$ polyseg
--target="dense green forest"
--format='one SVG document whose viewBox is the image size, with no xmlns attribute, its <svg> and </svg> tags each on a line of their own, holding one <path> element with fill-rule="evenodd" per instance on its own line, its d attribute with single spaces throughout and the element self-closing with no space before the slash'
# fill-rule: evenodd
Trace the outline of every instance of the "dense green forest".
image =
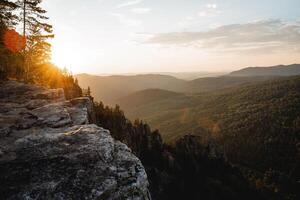
<svg viewBox="0 0 300 200">
<path fill-rule="evenodd" d="M 73 75 L 66 70 L 62 70 L 50 63 L 51 53 L 51 47 L 49 40 L 55 36 L 52 33 L 52 25 L 47 23 L 48 19 L 46 12 L 40 5 L 43 1 L 41 0 L 14 1 L 2 0 L 0 2 L 0 80 L 11 79 L 15 79 L 21 81 L 40 85 L 51 88 L 56 88 L 61 87 L 65 89 L 65 93 L 67 98 L 77 97 L 82 95 L 82 91 Z M 21 29 L 22 34 L 17 32 L 18 29 Z"/>
<path fill-rule="evenodd" d="M 251 86 L 230 89 L 226 91 L 210 93 L 193 96 L 197 101 L 189 101 L 193 109 L 203 115 L 206 115 L 212 119 L 203 121 L 203 128 L 198 123 L 198 128 L 194 128 L 193 133 L 183 130 L 170 145 L 163 142 L 159 131 L 151 131 L 150 127 L 144 122 L 137 120 L 132 124 L 125 116 L 118 106 L 113 109 L 105 106 L 101 103 L 95 105 L 98 125 L 109 129 L 114 137 L 128 144 L 145 165 L 149 177 L 152 192 L 157 199 L 180 199 L 185 198 L 188 190 L 189 199 L 198 199 L 202 197 L 209 199 L 269 199 L 296 199 L 299 176 L 299 156 L 297 147 L 299 139 L 299 99 L 300 77 L 291 77 L 293 78 L 280 79 Z M 172 103 L 166 101 L 175 98 L 187 99 L 192 96 L 176 95 L 163 100 L 160 96 L 157 102 L 147 105 L 153 108 L 155 104 L 167 106 L 153 111 L 159 113 L 167 113 L 165 109 L 175 108 L 174 103 L 178 102 L 180 106 L 187 106 L 187 101 L 180 100 Z M 151 89 L 146 97 L 154 101 L 160 91 Z M 218 121 L 218 129 L 214 124 L 212 120 Z M 140 107 L 142 98 L 138 98 L 137 102 Z M 170 92 L 162 91 L 164 95 Z M 138 94 L 133 94 L 136 99 Z M 189 119 L 194 119 L 195 114 Z M 161 100 L 164 104 L 158 104 Z"/>
<path fill-rule="evenodd" d="M 209 199 L 213 200 L 218 199 L 274 199 L 279 199 L 283 196 L 274 193 L 266 188 L 259 190 L 246 179 L 238 168 L 231 166 L 224 158 L 221 154 L 214 153 L 214 148 L 207 143 L 205 143 L 201 137 L 190 136 L 186 136 L 177 141 L 175 146 L 170 146 L 164 143 L 158 130 L 152 131 L 148 125 L 142 121 L 136 119 L 133 123 L 128 120 L 118 106 L 112 108 L 105 106 L 101 103 L 95 103 L 94 107 L 96 116 L 96 121 L 99 126 L 109 129 L 113 137 L 127 144 L 132 150 L 141 160 L 146 170 L 150 184 L 150 191 L 153 199 L 163 200 L 166 199 Z"/>
<path fill-rule="evenodd" d="M 293 188 L 280 188 L 286 185 L 296 183 L 299 178 L 299 135 L 300 129 L 299 125 L 300 107 L 300 76 L 286 78 L 279 78 L 275 80 L 268 81 L 254 85 L 231 88 L 223 91 L 219 91 L 194 95 L 179 95 L 175 97 L 153 100 L 150 103 L 147 99 L 146 90 L 140 93 L 138 106 L 130 105 L 130 97 L 123 101 L 125 113 L 133 119 L 138 117 L 148 122 L 151 126 L 160 130 L 164 139 L 169 143 L 174 143 L 184 135 L 189 134 L 204 136 L 210 140 L 214 141 L 219 152 L 223 152 L 225 159 L 240 166 L 246 171 L 250 169 L 250 176 L 261 177 L 260 181 L 264 180 L 264 176 L 274 176 L 275 183 L 269 185 L 275 190 L 288 190 Z M 132 96 L 136 98 L 138 94 Z"/>
</svg>

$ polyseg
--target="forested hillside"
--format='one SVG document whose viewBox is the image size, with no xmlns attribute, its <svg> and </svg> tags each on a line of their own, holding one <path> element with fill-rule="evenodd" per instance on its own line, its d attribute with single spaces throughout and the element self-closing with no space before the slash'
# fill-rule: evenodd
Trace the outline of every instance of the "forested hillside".
<svg viewBox="0 0 300 200">
<path fill-rule="evenodd" d="M 190 132 L 199 125 L 212 130 L 213 127 L 218 130 L 217 126 L 212 117 L 221 115 L 232 116 L 231 113 L 234 112 L 238 113 L 238 108 L 243 109 L 249 107 L 255 107 L 264 102 L 264 106 L 271 110 L 271 108 L 266 105 L 272 106 L 274 101 L 278 104 L 277 109 L 285 110 L 288 105 L 287 103 L 280 103 L 278 99 L 278 95 L 281 95 L 281 101 L 287 100 L 289 93 L 293 92 L 298 95 L 297 84 L 299 80 L 298 76 L 291 78 L 281 78 L 274 80 L 263 82 L 259 84 L 229 88 L 225 90 L 198 94 L 188 94 L 190 95 L 178 94 L 175 96 L 165 96 L 166 91 L 157 90 L 156 96 L 160 96 L 158 93 L 161 92 L 163 98 L 153 98 L 153 96 L 149 94 L 152 90 L 147 90 L 135 93 L 132 97 L 130 95 L 122 99 L 119 103 L 127 115 L 132 119 L 139 118 L 145 120 L 161 130 L 168 140 L 168 134 L 174 135 L 174 131 L 171 126 L 177 124 L 184 126 L 189 124 L 192 127 L 184 130 Z M 138 97 L 144 101 L 135 106 L 129 103 Z M 149 101 L 149 96 L 151 96 L 151 101 Z M 252 115 L 248 111 L 247 115 Z M 155 118 L 150 117 L 155 114 Z M 296 97 L 293 101 L 297 101 Z M 223 117 L 219 117 L 219 119 L 223 119 Z M 170 127 L 164 127 L 164 125 L 168 126 Z"/>
<path fill-rule="evenodd" d="M 126 113 L 131 119 L 138 118 L 143 119 L 153 127 L 160 130 L 164 139 L 168 142 L 172 143 L 186 134 L 203 135 L 203 130 L 206 130 L 217 142 L 218 149 L 224 152 L 229 161 L 262 173 L 270 169 L 275 170 L 270 172 L 276 174 L 282 173 L 296 181 L 299 180 L 299 147 L 300 117 L 300 76 L 295 77 L 281 78 L 253 85 L 233 88 L 217 92 L 212 92 L 195 95 L 184 95 L 146 103 L 137 107 L 123 107 Z"/>
<path fill-rule="evenodd" d="M 109 128 L 115 137 L 128 144 L 141 159 L 147 170 L 151 184 L 152 194 L 159 199 L 181 199 L 187 196 L 191 199 L 197 199 L 201 197 L 212 199 L 261 199 L 295 199 L 298 194 L 297 190 L 299 177 L 299 154 L 298 150 L 299 136 L 300 76 L 269 81 L 255 85 L 234 88 L 219 92 L 214 92 L 190 96 L 177 94 L 169 97 L 157 98 L 157 93 L 168 94 L 168 91 L 154 90 L 147 90 L 133 95 L 139 102 L 136 108 L 130 102 L 128 97 L 126 104 L 132 106 L 131 108 L 135 114 L 148 114 L 141 118 L 160 129 L 160 131 L 151 131 L 150 126 L 137 119 L 133 125 L 126 118 L 118 106 L 114 109 L 105 107 L 101 104 L 96 105 L 96 112 L 99 125 Z M 167 141 L 172 142 L 171 146 L 164 144 L 161 138 L 160 133 Z M 231 162 L 237 167 L 232 168 Z"/>
<path fill-rule="evenodd" d="M 117 100 L 117 102 L 122 102 L 122 107 L 137 107 L 154 102 L 160 101 L 165 99 L 176 98 L 182 96 L 184 96 L 184 94 L 173 92 L 165 90 L 157 89 L 146 89 L 148 90 L 144 90 L 137 92 L 134 93 L 124 97 Z"/>
<path fill-rule="evenodd" d="M 148 124 L 136 119 L 133 124 L 128 120 L 118 106 L 112 108 L 105 106 L 101 103 L 95 103 L 94 107 L 96 116 L 96 121 L 99 126 L 109 129 L 113 137 L 127 144 L 131 149 L 141 160 L 147 172 L 148 178 L 150 182 L 150 190 L 152 199 L 160 200 L 171 199 L 175 200 L 188 199 L 201 199 L 201 198 L 214 200 L 223 199 L 231 199 L 235 200 L 242 199 L 250 200 L 255 199 L 259 200 L 266 199 L 279 199 L 286 196 L 285 192 L 281 191 L 277 194 L 264 185 L 259 188 L 245 177 L 240 169 L 233 166 L 225 160 L 222 153 L 218 153 L 213 145 L 208 143 L 205 138 L 196 136 L 186 136 L 177 141 L 174 146 L 170 146 L 164 143 L 158 130 L 152 131 Z"/>
</svg>

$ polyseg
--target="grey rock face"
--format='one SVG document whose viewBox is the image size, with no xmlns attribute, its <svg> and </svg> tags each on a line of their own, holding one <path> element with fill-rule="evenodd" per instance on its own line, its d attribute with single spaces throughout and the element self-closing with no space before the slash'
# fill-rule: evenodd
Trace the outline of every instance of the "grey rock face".
<svg viewBox="0 0 300 200">
<path fill-rule="evenodd" d="M 92 104 L 89 98 L 81 98 L 65 101 L 62 89 L 50 90 L 11 81 L 1 83 L 0 93 L 0 199 L 96 199 L 111 200 L 115 199 L 142 200 L 150 199 L 147 177 L 145 170 L 138 158 L 134 156 L 126 145 L 113 139 L 108 131 L 90 123 L 92 118 Z"/>
</svg>

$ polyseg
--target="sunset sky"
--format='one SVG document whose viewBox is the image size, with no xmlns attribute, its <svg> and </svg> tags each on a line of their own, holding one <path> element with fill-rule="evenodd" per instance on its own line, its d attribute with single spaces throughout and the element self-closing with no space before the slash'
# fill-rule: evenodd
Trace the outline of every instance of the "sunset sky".
<svg viewBox="0 0 300 200">
<path fill-rule="evenodd" d="M 54 27 L 55 38 L 51 42 L 53 46 L 53 62 L 61 67 L 67 67 L 75 73 L 89 73 L 93 74 L 112 73 L 168 72 L 207 71 L 228 71 L 250 66 L 262 66 L 282 64 L 300 63 L 300 0 L 170 0 L 45 0 L 43 4 Z"/>
</svg>

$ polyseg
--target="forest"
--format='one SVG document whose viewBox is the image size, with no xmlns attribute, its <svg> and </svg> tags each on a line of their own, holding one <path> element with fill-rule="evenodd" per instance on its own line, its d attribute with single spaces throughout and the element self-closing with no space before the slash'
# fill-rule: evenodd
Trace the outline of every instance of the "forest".
<svg viewBox="0 0 300 200">
<path fill-rule="evenodd" d="M 299 96 L 299 77 L 278 79 L 255 85 L 230 89 L 224 92 L 219 92 L 197 95 L 197 100 L 193 106 L 201 117 L 201 113 L 206 115 L 206 119 L 211 116 L 211 120 L 202 121 L 203 126 L 195 126 L 194 132 L 181 130 L 180 134 L 167 144 L 163 141 L 162 137 L 167 138 L 173 135 L 171 130 L 168 136 L 157 130 L 151 131 L 150 126 L 140 120 L 135 120 L 133 124 L 125 116 L 118 106 L 111 108 L 100 103 L 95 103 L 96 117 L 98 125 L 107 128 L 112 131 L 113 136 L 127 144 L 138 156 L 146 167 L 152 187 L 152 192 L 159 199 L 181 199 L 185 197 L 188 190 L 190 199 L 197 199 L 204 196 L 209 199 L 237 199 L 249 197 L 249 199 L 295 199 L 298 194 L 298 185 L 299 157 L 297 143 L 299 136 L 298 118 L 299 114 Z M 175 105 L 161 104 L 158 99 L 157 105 L 170 105 L 159 109 L 163 113 Z M 213 122 L 214 119 L 221 126 L 217 129 L 207 121 Z M 150 90 L 150 94 L 157 94 L 160 91 Z M 145 96 L 153 100 L 153 95 Z M 177 95 L 170 98 L 183 98 Z M 217 192 L 221 196 L 214 196 Z M 161 123 L 165 122 L 160 118 Z M 151 102 L 149 106 L 154 106 Z"/>
<path fill-rule="evenodd" d="M 171 95 L 165 98 L 166 91 L 157 90 L 153 96 L 153 90 L 147 90 L 136 93 L 123 99 L 120 106 L 125 109 L 125 113 L 132 119 L 139 118 L 143 119 L 153 127 L 159 129 L 163 138 L 168 144 L 175 145 L 178 140 L 188 134 L 201 137 L 205 144 L 213 145 L 215 150 L 223 155 L 227 161 L 239 167 L 241 171 L 245 172 L 245 176 L 254 181 L 257 186 L 262 185 L 267 175 L 268 181 L 272 180 L 275 182 L 268 183 L 268 187 L 275 191 L 285 191 L 295 190 L 299 176 L 299 152 L 298 148 L 299 136 L 299 114 L 300 98 L 299 94 L 300 82 L 299 76 L 284 78 L 279 78 L 247 86 L 241 86 L 230 88 L 225 90 L 189 95 L 181 94 Z"/>
</svg>

